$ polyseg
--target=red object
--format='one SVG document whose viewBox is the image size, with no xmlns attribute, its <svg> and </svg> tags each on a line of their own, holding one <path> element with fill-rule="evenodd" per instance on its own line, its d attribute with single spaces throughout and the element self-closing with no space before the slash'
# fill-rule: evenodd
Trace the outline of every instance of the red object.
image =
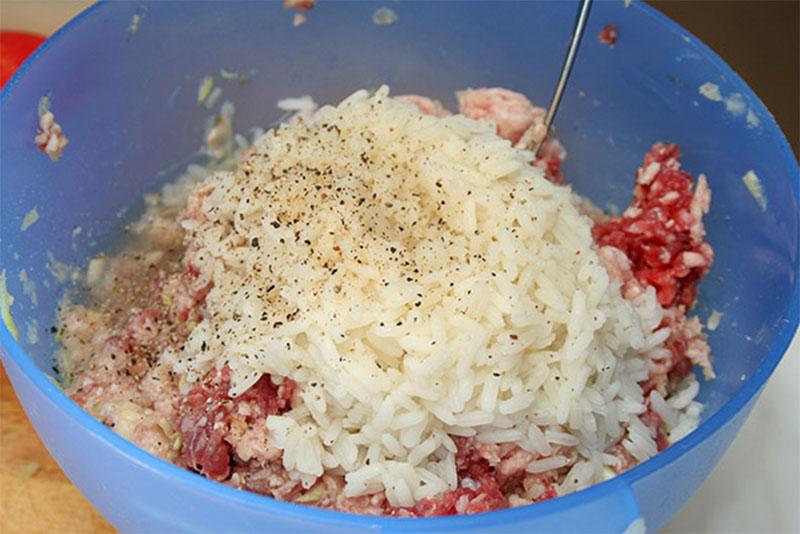
<svg viewBox="0 0 800 534">
<path fill-rule="evenodd" d="M 598 39 L 600 43 L 612 46 L 617 42 L 618 35 L 617 28 L 615 24 L 611 23 L 604 26 L 598 35 Z"/>
<path fill-rule="evenodd" d="M 45 41 L 45 37 L 40 35 L 26 32 L 14 31 L 0 31 L 0 87 L 4 86 L 16 70 L 25 60 L 41 43 Z"/>
<path fill-rule="evenodd" d="M 317 0 L 283 0 L 283 9 L 291 9 L 293 8 L 299 11 L 306 11 L 314 8 Z"/>
<path fill-rule="evenodd" d="M 393 509 L 388 507 L 384 514 L 405 517 L 430 517 L 460 514 L 472 514 L 485 512 L 497 509 L 507 508 L 509 504 L 495 473 L 487 460 L 481 457 L 470 440 L 463 438 L 455 438 L 458 449 L 456 459 L 457 476 L 460 481 L 466 477 L 472 480 L 477 488 L 471 489 L 461 487 L 457 489 L 445 492 L 440 496 L 422 499 L 413 508 Z"/>
<path fill-rule="evenodd" d="M 182 435 L 181 459 L 184 465 L 214 480 L 221 481 L 226 479 L 230 476 L 232 448 L 225 438 L 229 431 L 231 419 L 238 403 L 249 403 L 254 412 L 246 418 L 246 422 L 265 418 L 269 415 L 282 413 L 291 408 L 291 397 L 298 386 L 287 377 L 281 385 L 274 385 L 268 375 L 262 376 L 257 383 L 237 398 L 231 398 L 228 393 L 230 386 L 230 369 L 226 366 L 219 372 L 212 369 L 203 382 L 190 391 L 181 401 L 179 406 L 178 427 Z"/>
<path fill-rule="evenodd" d="M 702 238 L 702 222 L 693 205 L 692 178 L 688 173 L 681 171 L 679 161 L 680 153 L 677 145 L 657 144 L 646 157 L 639 171 L 632 204 L 628 211 L 620 217 L 596 224 L 591 231 L 599 246 L 612 246 L 624 252 L 632 264 L 634 275 L 641 284 L 654 286 L 659 301 L 664 308 L 681 305 L 691 308 L 696 299 L 696 284 L 708 271 L 713 259 L 713 253 L 710 247 Z M 655 175 L 644 178 L 651 164 L 655 164 Z"/>
</svg>

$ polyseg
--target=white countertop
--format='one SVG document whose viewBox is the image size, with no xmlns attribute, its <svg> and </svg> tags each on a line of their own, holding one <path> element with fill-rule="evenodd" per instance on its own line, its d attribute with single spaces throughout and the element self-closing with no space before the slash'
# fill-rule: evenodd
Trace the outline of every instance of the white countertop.
<svg viewBox="0 0 800 534">
<path fill-rule="evenodd" d="M 800 409 L 800 336 L 796 334 L 791 346 L 766 388 L 740 434 L 719 465 L 689 502 L 665 528 L 664 532 L 687 533 L 710 533 L 714 532 L 737 533 L 800 533 L 800 424 L 797 417 Z M 0 0 L 0 27 L 7 29 L 22 29 L 47 34 L 51 33 L 92 2 L 84 0 L 36 1 Z M 763 440 L 780 435 L 781 440 L 774 439 L 767 449 Z"/>
<path fill-rule="evenodd" d="M 800 335 L 796 333 L 793 342 L 770 380 L 739 435 L 714 471 L 697 492 L 663 531 L 678 533 L 800 533 L 800 424 L 797 417 L 800 412 Z M 771 440 L 769 446 L 764 443 L 767 439 Z"/>
</svg>

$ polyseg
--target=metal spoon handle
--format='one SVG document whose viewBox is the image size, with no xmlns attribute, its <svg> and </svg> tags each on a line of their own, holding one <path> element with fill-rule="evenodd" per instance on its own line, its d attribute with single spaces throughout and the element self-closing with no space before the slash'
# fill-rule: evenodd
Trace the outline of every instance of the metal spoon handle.
<svg viewBox="0 0 800 534">
<path fill-rule="evenodd" d="M 553 121 L 555 117 L 561 100 L 585 29 L 586 24 L 592 3 L 592 0 L 581 0 L 580 8 L 575 23 L 569 46 L 561 71 L 560 76 L 548 108 L 544 121 L 544 131 L 540 133 L 541 139 L 537 139 L 534 153 L 538 154 L 542 142 L 549 132 Z"/>
</svg>

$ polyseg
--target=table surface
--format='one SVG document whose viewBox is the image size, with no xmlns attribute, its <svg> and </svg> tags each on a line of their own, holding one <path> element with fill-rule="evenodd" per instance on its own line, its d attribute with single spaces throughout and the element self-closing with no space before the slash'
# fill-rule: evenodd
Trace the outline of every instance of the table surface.
<svg viewBox="0 0 800 534">
<path fill-rule="evenodd" d="M 89 503 L 63 473 L 39 439 L 23 411 L 13 391 L 4 370 L 0 374 L 0 531 L 6 534 L 44 532 L 69 532 L 98 533 L 115 532 L 111 526 Z"/>
<path fill-rule="evenodd" d="M 794 341 L 737 439 L 711 476 L 664 530 L 677 533 L 712 532 L 800 532 L 800 432 L 797 417 L 800 400 L 797 384 L 800 373 L 800 335 L 796 335 Z M 21 408 L 4 372 L 0 368 L 0 533 L 75 532 L 98 533 L 113 532 L 111 525 L 97 513 L 66 477 L 41 443 Z M 91 1 L 32 1 L 20 2 L 0 0 L 0 27 L 51 33 Z M 787 132 L 797 133 L 796 85 L 787 97 L 795 102 L 787 107 L 789 117 L 778 117 Z M 687 3 L 675 2 L 667 12 L 676 19 L 679 11 L 691 11 Z M 765 436 L 772 436 L 779 431 L 784 439 L 778 444 L 771 443 L 768 450 L 764 443 Z M 733 58 L 718 48 L 724 58 L 734 64 Z M 703 39 L 702 31 L 690 28 Z M 756 85 L 739 69 L 750 83 Z"/>
</svg>

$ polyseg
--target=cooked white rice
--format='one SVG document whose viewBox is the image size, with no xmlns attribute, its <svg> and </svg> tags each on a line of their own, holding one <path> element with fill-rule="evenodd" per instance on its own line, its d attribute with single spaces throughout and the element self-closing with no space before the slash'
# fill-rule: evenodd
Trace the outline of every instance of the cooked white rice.
<svg viewBox="0 0 800 534">
<path fill-rule="evenodd" d="M 219 172 L 205 182 L 214 189 L 202 202 L 202 216 L 185 220 L 192 263 L 215 282 L 206 299 L 206 319 L 195 327 L 181 354 L 165 354 L 188 388 L 213 367 L 230 366 L 233 394 L 241 394 L 267 372 L 277 381 L 287 376 L 299 383 L 303 403 L 281 416 L 270 416 L 267 423 L 287 469 L 300 473 L 307 488 L 325 470 L 345 474 L 348 497 L 384 490 L 391 506 L 406 506 L 457 486 L 454 436 L 475 436 L 479 442 L 516 443 L 537 457 L 526 469 L 533 474 L 571 465 L 555 448 L 573 447 L 579 457 L 558 489 L 562 494 L 602 480 L 615 459 L 605 451 L 619 440 L 632 456 L 643 461 L 657 452 L 654 435 L 637 417 L 647 409 L 639 382 L 648 378 L 649 358 L 658 355 L 669 329 L 657 329 L 663 314 L 651 288 L 629 303 L 599 261 L 591 235 L 591 221 L 581 213 L 569 188 L 550 183 L 530 162 L 533 154 L 517 150 L 495 135 L 493 126 L 458 116 L 435 118 L 390 98 L 386 86 L 372 94 L 360 90 L 336 107 L 326 106 L 262 136 L 237 172 Z M 673 425 L 671 438 L 694 429 L 699 412 L 693 376 L 673 399 L 650 394 L 653 409 Z"/>
</svg>

